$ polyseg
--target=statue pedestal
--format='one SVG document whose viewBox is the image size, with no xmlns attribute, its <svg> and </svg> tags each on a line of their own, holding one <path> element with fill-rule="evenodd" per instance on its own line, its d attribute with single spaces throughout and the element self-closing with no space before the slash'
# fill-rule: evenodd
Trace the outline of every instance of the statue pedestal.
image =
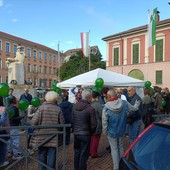
<svg viewBox="0 0 170 170">
<path fill-rule="evenodd" d="M 25 76 L 24 69 L 24 63 L 16 62 L 12 62 L 14 63 L 10 63 L 8 67 L 8 84 L 10 84 L 12 80 L 18 81 L 17 82 L 17 84 L 24 84 L 24 74 Z"/>
</svg>

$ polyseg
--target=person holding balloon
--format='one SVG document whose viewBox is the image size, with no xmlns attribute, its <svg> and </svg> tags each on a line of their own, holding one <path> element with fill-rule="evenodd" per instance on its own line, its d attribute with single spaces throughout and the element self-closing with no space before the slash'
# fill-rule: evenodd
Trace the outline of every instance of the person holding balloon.
<svg viewBox="0 0 170 170">
<path fill-rule="evenodd" d="M 8 156 L 12 156 L 12 159 L 15 160 L 19 159 L 23 156 L 19 150 L 15 148 L 19 148 L 20 144 L 20 139 L 19 135 L 20 129 L 14 128 L 12 129 L 10 129 L 10 134 L 11 136 L 9 142 L 16 147 L 9 147 L 8 150 Z M 17 106 L 16 105 L 17 101 L 16 97 L 13 96 L 13 97 L 9 99 L 9 107 L 8 105 L 7 109 L 9 113 L 10 126 L 20 126 L 20 121 L 23 117 L 22 118 L 19 114 L 19 110 Z"/>
<path fill-rule="evenodd" d="M 27 112 L 27 124 L 30 125 L 30 122 L 33 117 L 38 109 L 41 103 L 40 99 L 38 97 L 34 97 L 33 99 L 32 97 L 31 103 L 28 107 Z M 29 133 L 27 144 L 27 145 L 29 149 L 29 145 L 31 138 L 30 132 L 31 134 L 33 132 L 33 128 L 29 127 L 31 128 L 28 128 L 28 135 Z"/>
<path fill-rule="evenodd" d="M 169 114 L 170 112 L 170 95 L 169 88 L 165 87 L 163 90 L 164 94 L 163 96 L 162 105 L 163 105 L 165 114 Z"/>
<path fill-rule="evenodd" d="M 32 96 L 33 95 L 29 94 L 29 90 L 30 89 L 26 88 L 25 87 L 24 92 L 25 93 L 21 94 L 19 101 L 23 100 L 27 100 L 29 103 L 30 104 L 31 104 Z M 25 109 L 26 110 L 20 109 L 21 110 L 21 114 L 23 117 L 22 121 L 21 119 L 21 124 L 24 125 L 26 124 L 27 120 L 27 110 Z"/>
<path fill-rule="evenodd" d="M 154 92 L 154 97 L 156 110 L 156 114 L 162 114 L 163 113 L 162 98 L 161 92 L 161 88 L 157 86 L 154 87 L 155 94 Z"/>
<path fill-rule="evenodd" d="M 9 99 L 15 96 L 13 94 L 14 90 L 15 89 L 11 88 L 10 87 L 8 95 L 5 97 L 5 107 L 8 107 L 9 105 Z"/>
<path fill-rule="evenodd" d="M 103 106 L 98 102 L 100 94 L 99 93 L 99 92 L 92 91 L 92 99 L 91 106 L 95 109 L 97 122 L 97 126 L 95 131 L 93 135 L 91 137 L 90 150 L 90 154 L 91 158 L 98 158 L 102 156 L 98 154 L 98 148 L 99 144 L 102 131 L 102 114 Z"/>
<path fill-rule="evenodd" d="M 9 126 L 9 122 L 8 113 L 6 109 L 3 105 L 3 99 L 0 95 L 0 127 L 2 127 Z M 6 160 L 7 148 L 7 144 L 2 141 L 0 141 L 0 168 L 3 167 L 7 166 L 10 163 Z M 9 135 L 9 130 L 0 130 L 0 135 L 1 135 L 8 133 Z M 6 137 L 0 137 L 0 138 L 4 138 L 2 139 L 7 140 Z"/>
</svg>

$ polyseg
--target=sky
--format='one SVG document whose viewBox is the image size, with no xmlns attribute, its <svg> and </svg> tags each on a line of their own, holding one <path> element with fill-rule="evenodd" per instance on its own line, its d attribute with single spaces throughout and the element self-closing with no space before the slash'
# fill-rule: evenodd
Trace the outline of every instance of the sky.
<svg viewBox="0 0 170 170">
<path fill-rule="evenodd" d="M 102 38 L 124 31 L 140 26 L 148 24 L 148 10 L 152 10 L 157 7 L 157 8 L 160 13 L 160 20 L 162 20 L 170 18 L 170 6 L 168 3 L 170 0 L 0 0 L 0 31 L 34 42 L 44 45 L 53 49 L 58 50 L 58 43 L 60 52 L 65 52 L 70 49 L 81 48 L 80 33 L 90 31 L 90 39 L 89 46 L 98 46 L 104 60 L 106 59 L 106 42 L 103 41 Z"/>
</svg>

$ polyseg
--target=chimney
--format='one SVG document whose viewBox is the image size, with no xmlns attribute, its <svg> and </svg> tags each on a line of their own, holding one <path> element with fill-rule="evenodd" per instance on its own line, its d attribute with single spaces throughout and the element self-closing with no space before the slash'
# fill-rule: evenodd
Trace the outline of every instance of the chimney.
<svg viewBox="0 0 170 170">
<path fill-rule="evenodd" d="M 161 12 L 157 11 L 156 18 L 156 22 L 159 22 L 160 20 L 160 18 L 159 13 Z"/>
</svg>

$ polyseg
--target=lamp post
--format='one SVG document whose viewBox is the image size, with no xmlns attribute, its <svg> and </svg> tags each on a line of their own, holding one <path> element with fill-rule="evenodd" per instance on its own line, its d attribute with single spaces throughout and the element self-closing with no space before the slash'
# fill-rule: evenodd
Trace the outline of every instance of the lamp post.
<svg viewBox="0 0 170 170">
<path fill-rule="evenodd" d="M 61 42 L 58 42 L 58 82 L 60 82 L 60 54 L 59 43 Z"/>
</svg>

